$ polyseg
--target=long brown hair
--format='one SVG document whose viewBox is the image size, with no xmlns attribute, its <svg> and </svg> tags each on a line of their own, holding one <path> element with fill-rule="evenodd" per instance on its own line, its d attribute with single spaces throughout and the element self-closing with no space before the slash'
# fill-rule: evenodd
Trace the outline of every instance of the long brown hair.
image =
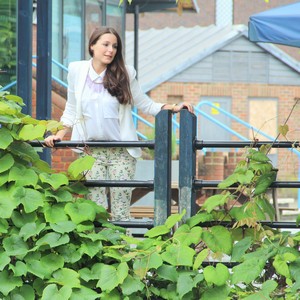
<svg viewBox="0 0 300 300">
<path fill-rule="evenodd" d="M 131 94 L 129 78 L 125 65 L 122 52 L 122 43 L 121 39 L 119 35 L 115 29 L 110 27 L 103 27 L 99 28 L 95 28 L 90 37 L 88 47 L 89 53 L 93 58 L 93 52 L 91 48 L 99 39 L 102 35 L 107 33 L 115 35 L 117 39 L 117 51 L 113 61 L 108 65 L 103 81 L 104 86 L 112 96 L 115 96 L 118 100 L 120 104 L 131 104 L 132 100 L 132 94 Z"/>
</svg>

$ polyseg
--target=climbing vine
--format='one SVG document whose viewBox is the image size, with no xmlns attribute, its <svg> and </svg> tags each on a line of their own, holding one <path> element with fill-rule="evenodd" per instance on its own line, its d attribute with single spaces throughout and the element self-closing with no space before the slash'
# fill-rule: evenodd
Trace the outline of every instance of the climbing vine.
<svg viewBox="0 0 300 300">
<path fill-rule="evenodd" d="M 276 172 L 267 156 L 269 147 L 264 146 L 259 149 L 246 148 L 244 156 L 232 174 L 219 184 L 220 193 L 207 199 L 202 208 L 196 215 L 181 223 L 184 213 L 171 215 L 164 224 L 150 229 L 142 239 L 127 236 L 124 229 L 109 223 L 107 210 L 84 198 L 87 190 L 80 180 L 73 180 L 93 166 L 93 158 L 86 156 L 72 163 L 66 173 L 55 173 L 27 141 L 42 139 L 46 131 L 60 129 L 60 122 L 36 120 L 20 112 L 24 102 L 19 97 L 2 93 L 0 98 L 0 292 L 0 299 L 50 300 L 109 299 L 136 300 L 141 299 L 200 299 L 204 300 L 239 299 L 297 299 L 300 289 L 300 234 L 277 230 L 264 226 L 261 220 L 274 220 L 274 209 L 269 200 L 267 191 L 276 177 Z M 241 204 L 241 194 L 244 200 Z"/>
</svg>

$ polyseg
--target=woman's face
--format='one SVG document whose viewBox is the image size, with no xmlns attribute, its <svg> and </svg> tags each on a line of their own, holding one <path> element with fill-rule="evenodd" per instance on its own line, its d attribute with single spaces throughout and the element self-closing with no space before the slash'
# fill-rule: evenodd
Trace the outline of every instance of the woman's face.
<svg viewBox="0 0 300 300">
<path fill-rule="evenodd" d="M 93 60 L 95 60 L 102 65 L 106 66 L 111 63 L 114 59 L 117 52 L 118 42 L 117 44 L 117 39 L 115 35 L 110 33 L 106 33 L 101 36 L 95 44 L 90 47 L 93 52 Z"/>
</svg>

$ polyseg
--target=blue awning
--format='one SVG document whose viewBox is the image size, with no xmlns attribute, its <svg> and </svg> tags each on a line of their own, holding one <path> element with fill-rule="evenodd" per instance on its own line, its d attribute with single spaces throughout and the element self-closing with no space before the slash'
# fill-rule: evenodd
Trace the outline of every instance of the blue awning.
<svg viewBox="0 0 300 300">
<path fill-rule="evenodd" d="M 279 7 L 250 16 L 248 26 L 249 30 L 248 35 L 250 41 L 257 42 L 265 42 L 286 45 L 296 47 L 300 47 L 300 2 L 295 3 Z"/>
</svg>

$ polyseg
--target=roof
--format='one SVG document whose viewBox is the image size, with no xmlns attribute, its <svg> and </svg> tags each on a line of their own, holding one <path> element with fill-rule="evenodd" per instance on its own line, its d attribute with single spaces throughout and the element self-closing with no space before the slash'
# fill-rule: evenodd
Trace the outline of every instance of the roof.
<svg viewBox="0 0 300 300">
<path fill-rule="evenodd" d="M 248 37 L 248 28 L 244 25 L 232 25 L 221 27 L 214 25 L 206 27 L 197 26 L 189 28 L 184 27 L 159 29 L 139 30 L 139 36 L 138 47 L 139 51 L 138 60 L 138 79 L 143 91 L 147 92 L 166 81 L 210 55 L 242 36 Z M 295 70 L 300 73 L 300 63 L 281 50 L 277 47 L 271 44 L 255 43 L 259 46 L 276 57 Z M 134 65 L 134 31 L 126 31 L 126 63 Z"/>
</svg>

